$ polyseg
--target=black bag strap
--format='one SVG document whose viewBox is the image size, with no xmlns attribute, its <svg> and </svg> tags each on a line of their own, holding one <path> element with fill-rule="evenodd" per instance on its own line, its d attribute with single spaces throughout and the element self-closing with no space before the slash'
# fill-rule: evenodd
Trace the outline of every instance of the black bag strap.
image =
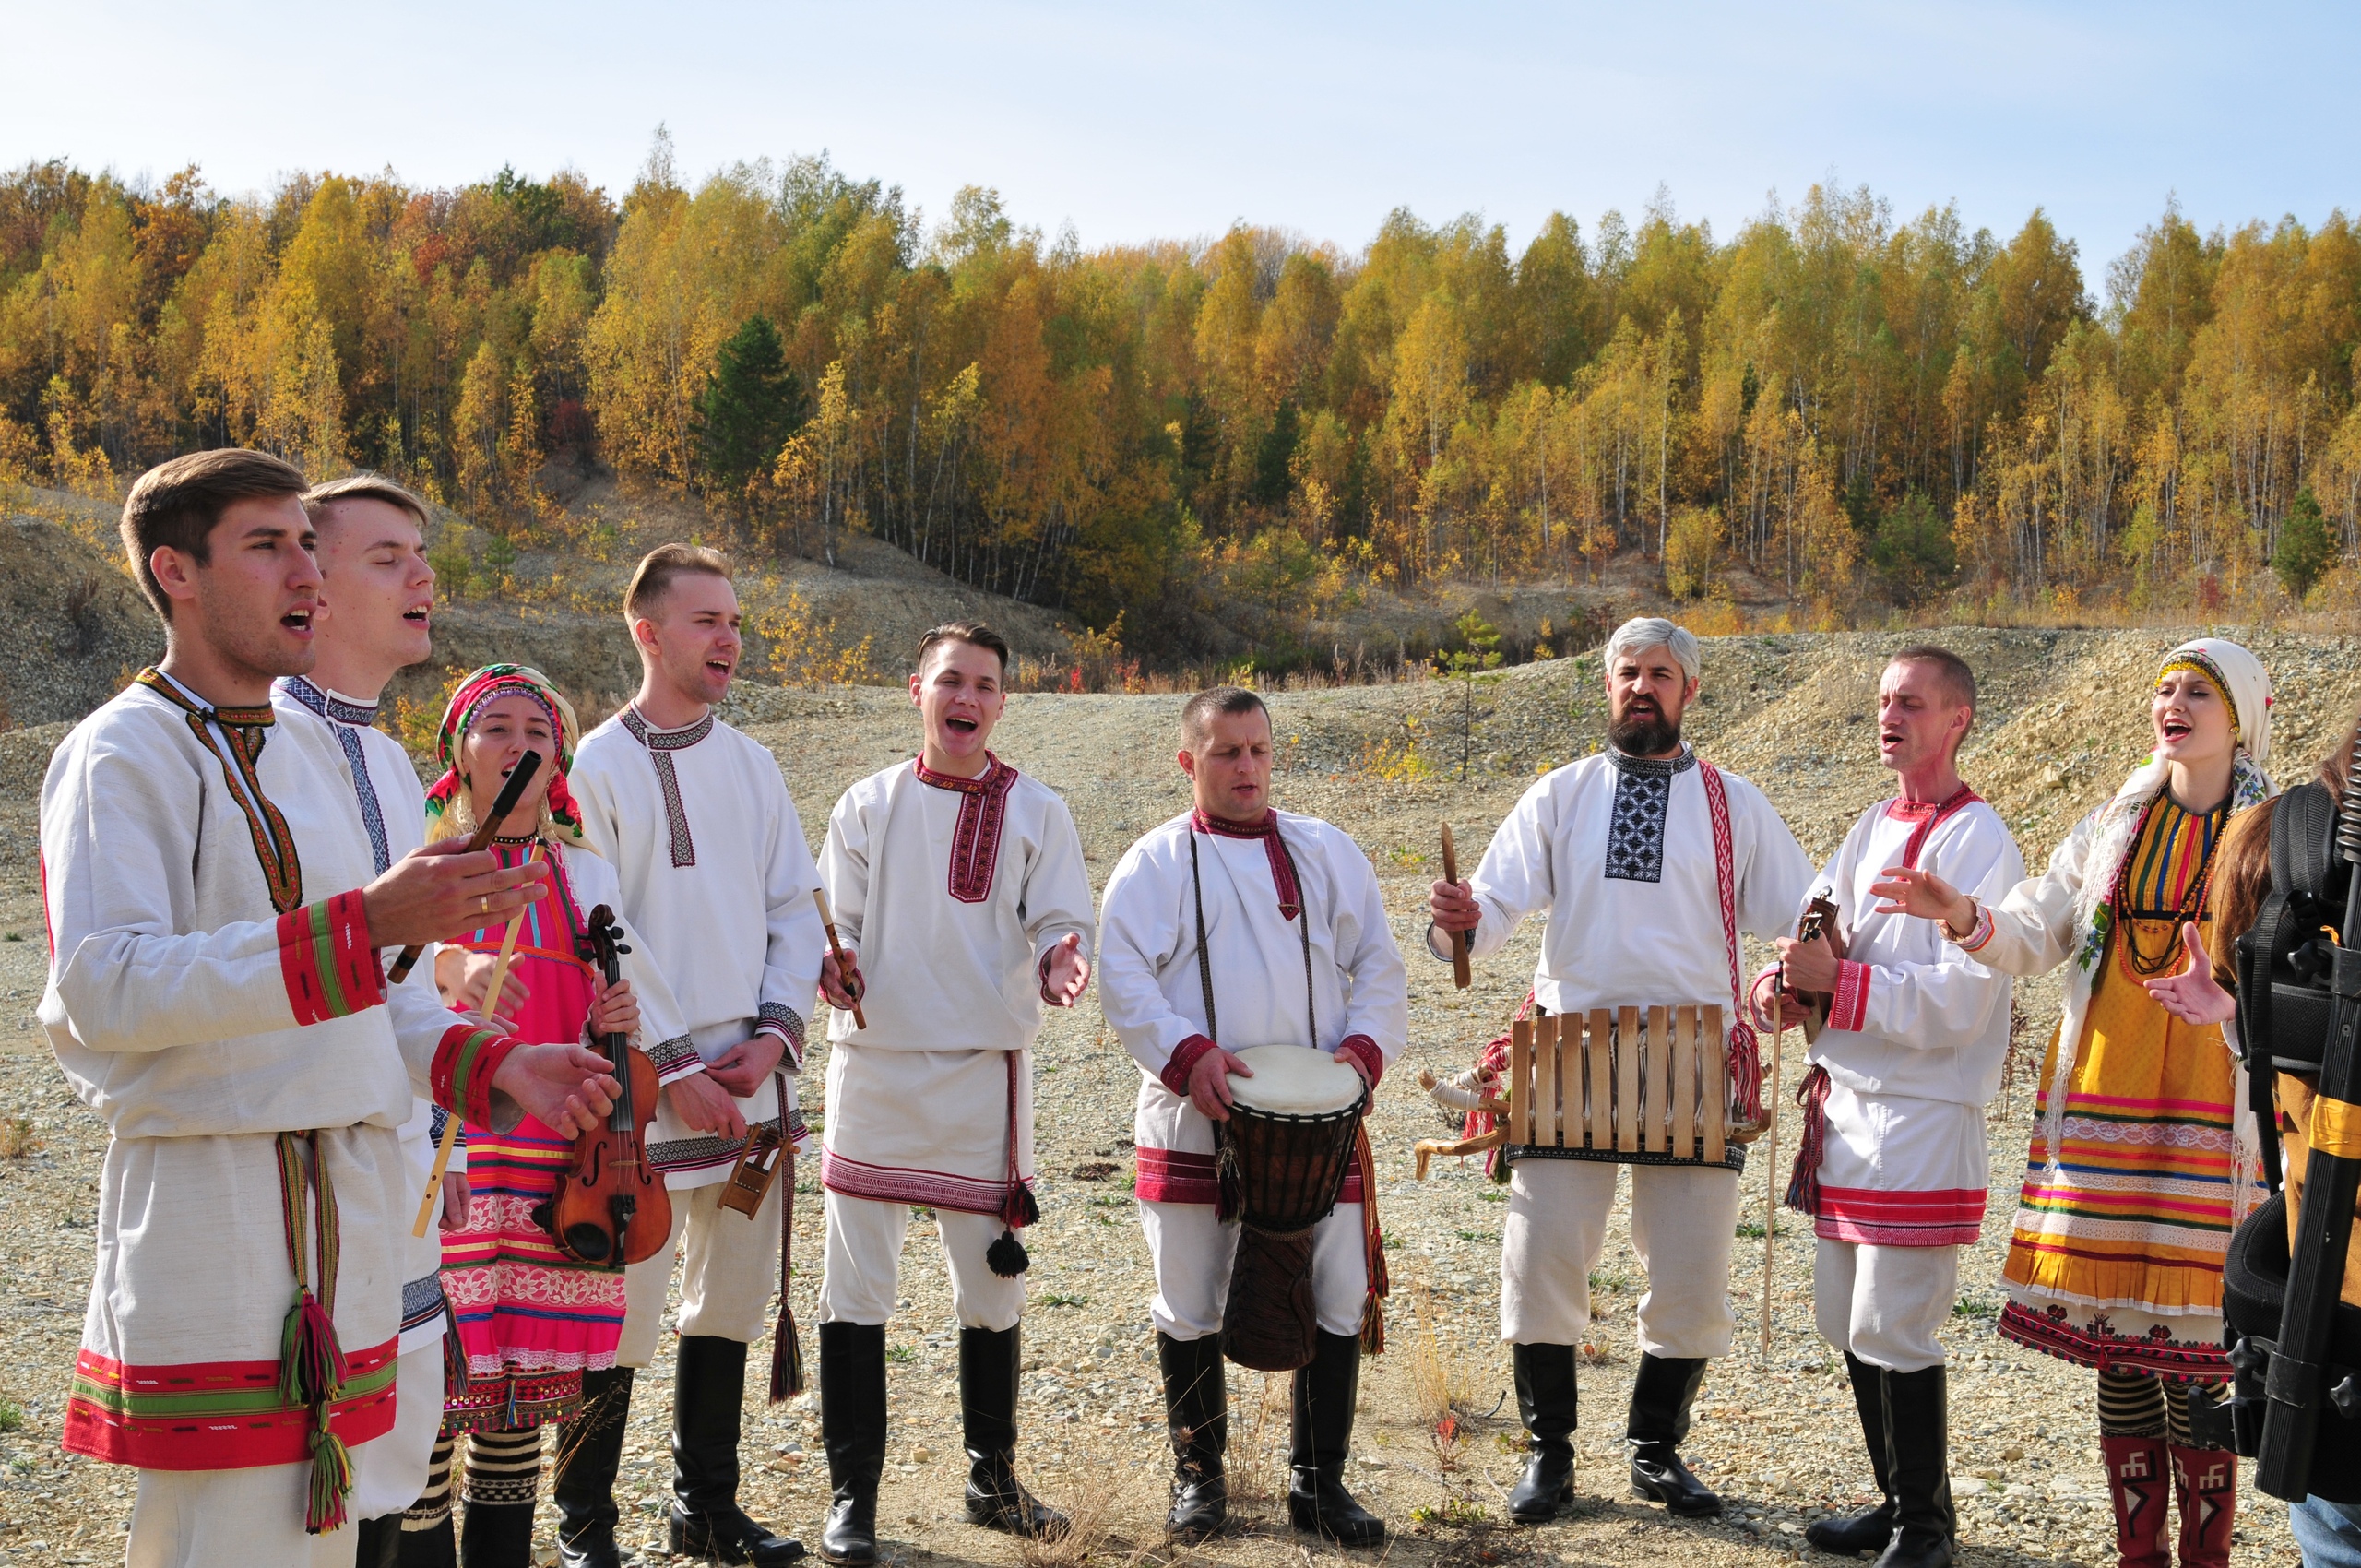
<svg viewBox="0 0 2361 1568">
<path fill-rule="evenodd" d="M 1219 1044 L 1213 984 L 1210 974 L 1196 829 L 1192 822 L 1189 831 L 1197 946 L 1196 954 L 1208 1038 Z M 1289 847 L 1274 827 L 1283 858 L 1297 885 L 1299 906 L 1297 917 L 1304 963 L 1307 994 L 1308 1042 L 1315 1051 L 1318 1047 L 1313 966 L 1309 933 L 1309 905 L 1304 880 Z"/>
</svg>

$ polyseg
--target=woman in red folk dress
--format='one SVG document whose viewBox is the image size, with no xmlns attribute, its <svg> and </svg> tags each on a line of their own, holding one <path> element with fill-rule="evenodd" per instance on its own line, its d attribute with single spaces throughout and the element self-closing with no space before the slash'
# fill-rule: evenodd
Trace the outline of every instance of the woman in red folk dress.
<svg viewBox="0 0 2361 1568">
<path fill-rule="evenodd" d="M 405 1568 L 450 1563 L 456 1545 L 469 1568 L 521 1568 L 528 1562 L 541 1457 L 540 1428 L 571 1420 L 582 1412 L 583 1372 L 613 1366 L 625 1309 L 624 1271 L 566 1259 L 535 1214 L 572 1162 L 572 1142 L 529 1116 L 504 1133 L 471 1123 L 465 1126 L 470 1199 L 465 1223 L 444 1236 L 444 1279 L 467 1360 L 467 1386 L 450 1395 L 426 1494 L 405 1521 Z M 493 664 L 464 679 L 453 695 L 441 729 L 437 755 L 448 770 L 428 793 L 429 840 L 472 834 L 524 752 L 538 752 L 543 762 L 523 802 L 499 826 L 492 845 L 505 865 L 538 857 L 552 867 L 551 894 L 521 913 L 510 968 L 493 1006 L 516 1037 L 531 1042 L 592 1040 L 610 1032 L 663 1039 L 680 1032 L 677 1009 L 640 936 L 625 932 L 624 979 L 608 990 L 577 949 L 594 908 L 621 905 L 616 873 L 584 844 L 566 781 L 579 731 L 571 705 L 537 670 Z M 438 951 L 436 980 L 451 1006 L 481 1011 L 508 927 L 499 924 L 474 932 Z M 465 1524 L 455 1543 L 451 1519 L 452 1463 L 459 1437 L 469 1440 L 464 1473 Z"/>
</svg>

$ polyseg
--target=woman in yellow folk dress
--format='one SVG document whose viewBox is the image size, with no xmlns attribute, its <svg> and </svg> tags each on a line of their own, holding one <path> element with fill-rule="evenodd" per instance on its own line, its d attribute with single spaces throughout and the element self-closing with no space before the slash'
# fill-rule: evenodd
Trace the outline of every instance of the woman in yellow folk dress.
<svg viewBox="0 0 2361 1568">
<path fill-rule="evenodd" d="M 2177 1557 L 2184 1568 L 2227 1565 L 2236 1465 L 2215 1431 L 2210 1392 L 2230 1377 L 2222 1344 L 2222 1271 L 2230 1232 L 2260 1193 L 2250 1136 L 2242 1135 L 2238 1066 L 2216 1025 L 2190 1025 L 2166 1012 L 2147 986 L 2187 967 L 2181 926 L 2202 921 L 2217 851 L 2233 814 L 2269 798 L 2270 683 L 2260 662 L 2241 646 L 2210 637 L 2181 645 L 2165 657 L 2151 696 L 2155 749 L 2107 803 L 2076 826 L 2040 877 L 2026 880 L 1997 906 L 1982 908 L 1929 873 L 1894 868 L 1875 888 L 1892 910 L 1943 921 L 1947 936 L 1995 970 L 2034 976 L 2070 962 L 2060 1029 L 2045 1058 L 2037 1121 L 2005 1270 L 2011 1299 L 1999 1318 L 2003 1336 L 2097 1371 L 2102 1441 L 2125 1568 L 2166 1568 L 2167 1474 L 2181 1518 Z"/>
</svg>

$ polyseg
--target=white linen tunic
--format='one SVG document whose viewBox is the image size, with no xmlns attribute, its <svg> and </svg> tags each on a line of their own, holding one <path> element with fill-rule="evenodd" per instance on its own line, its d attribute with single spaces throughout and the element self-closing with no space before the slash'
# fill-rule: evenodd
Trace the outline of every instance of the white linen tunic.
<svg viewBox="0 0 2361 1568">
<path fill-rule="evenodd" d="M 780 1074 L 736 1101 L 750 1127 L 780 1125 L 800 1145 L 804 1135 L 795 1095 L 825 937 L 812 896 L 820 880 L 778 764 L 765 746 L 712 716 L 670 731 L 650 726 L 629 706 L 582 741 L 568 781 L 581 809 L 585 838 L 618 874 L 623 918 L 650 946 L 682 1016 L 685 1036 L 645 1040 L 663 1084 L 689 1075 L 759 1031 L 783 1041 Z M 743 1143 L 692 1131 L 663 1105 L 651 1130 L 651 1155 L 676 1191 L 726 1180 Z"/>
<path fill-rule="evenodd" d="M 1869 888 L 1889 867 L 1915 862 L 1986 902 L 1999 899 L 2024 876 L 2021 854 L 1998 813 L 1978 799 L 1934 823 L 1911 861 L 1906 852 L 1934 810 L 1887 800 L 1865 811 L 1809 894 L 1835 903 L 1847 950 L 1827 1022 L 1807 1057 L 1828 1074 L 1816 1232 L 1823 1239 L 1879 1246 L 1946 1246 L 1972 1243 L 1978 1237 L 1990 1177 L 1983 1111 L 1997 1091 L 2009 1046 L 2011 981 L 1947 943 L 1936 922 L 1880 913 Z"/>
<path fill-rule="evenodd" d="M 97 1201 L 97 1262 L 64 1439 L 68 1450 L 146 1468 L 210 1470 L 308 1464 L 308 1411 L 278 1395 L 281 1331 L 298 1294 L 282 1216 L 278 1133 L 315 1133 L 337 1204 L 334 1326 L 351 1368 L 329 1424 L 350 1445 L 365 1445 L 390 1427 L 409 1227 L 418 1197 L 398 1136 L 439 1053 L 479 1035 L 415 986 L 384 989 L 357 896 L 375 869 L 344 755 L 325 724 L 270 723 L 250 780 L 201 736 L 203 721 L 136 683 L 78 725 L 53 755 L 40 816 L 52 968 L 39 1016 L 70 1086 L 111 1131 Z M 258 788 L 296 853 L 282 888 L 297 907 L 279 915 L 249 804 Z M 273 1547 L 303 1518 L 250 1520 L 255 1562 L 289 1560 Z M 325 1283 L 307 1224 L 307 1282 Z"/>
<path fill-rule="evenodd" d="M 1033 1182 L 1031 1044 L 1041 1024 L 1041 971 L 1050 948 L 1073 933 L 1089 958 L 1095 935 L 1090 890 L 1079 839 L 1064 802 L 1048 787 L 994 758 L 979 780 L 943 778 L 906 761 L 852 785 L 833 808 L 821 863 L 839 935 L 865 979 L 863 1030 L 846 1011 L 833 1015 L 822 1177 L 830 1193 L 986 1214 L 998 1213 L 1008 1196 L 1012 1135 L 1018 1178 Z"/>
</svg>

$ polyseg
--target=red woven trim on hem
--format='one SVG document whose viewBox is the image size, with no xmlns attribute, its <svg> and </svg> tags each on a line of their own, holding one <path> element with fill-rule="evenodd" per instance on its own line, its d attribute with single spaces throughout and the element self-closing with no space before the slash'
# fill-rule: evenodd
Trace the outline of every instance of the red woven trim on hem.
<svg viewBox="0 0 2361 1568">
<path fill-rule="evenodd" d="M 998 1215 L 1006 1200 L 1009 1189 L 1005 1180 L 980 1180 L 936 1171 L 880 1166 L 849 1159 L 824 1147 L 822 1153 L 822 1184 L 828 1190 L 850 1196 L 877 1201 L 901 1202 L 961 1212 Z M 1022 1184 L 1033 1188 L 1036 1179 L 1027 1176 Z"/>
<path fill-rule="evenodd" d="M 1190 1075 L 1195 1064 L 1207 1051 L 1216 1049 L 1216 1042 L 1203 1035 L 1192 1035 L 1183 1039 L 1174 1050 L 1165 1068 L 1159 1075 L 1159 1079 L 1169 1091 L 1182 1099 L 1188 1098 Z"/>
<path fill-rule="evenodd" d="M 1145 1147 L 1135 1149 L 1135 1197 L 1142 1202 L 1216 1206 L 1220 1196 L 1214 1155 Z M 1357 1152 L 1351 1158 L 1337 1200 L 1338 1205 L 1364 1202 L 1363 1175 Z"/>
<path fill-rule="evenodd" d="M 1987 1195 L 1980 1188 L 1901 1192 L 1822 1186 L 1820 1191 L 1816 1234 L 1822 1238 L 1859 1244 L 1892 1246 L 1972 1245 L 1979 1237 Z"/>
<path fill-rule="evenodd" d="M 1382 1051 L 1372 1038 L 1366 1035 L 1358 1034 L 1347 1037 L 1340 1041 L 1338 1049 L 1351 1051 L 1366 1069 L 1370 1085 L 1373 1089 L 1381 1079 L 1385 1069 L 1385 1061 Z"/>
<path fill-rule="evenodd" d="M 2106 1371 L 2140 1372 L 2174 1381 L 2215 1384 L 2228 1381 L 2232 1371 L 2225 1350 L 2186 1341 L 2130 1339 L 2072 1324 L 2065 1318 L 2063 1307 L 2042 1313 L 2013 1301 L 2002 1309 L 1996 1327 L 2002 1337 L 2078 1365 Z"/>
<path fill-rule="evenodd" d="M 163 1470 L 237 1469 L 298 1463 L 310 1457 L 310 1408 L 280 1402 L 278 1360 L 151 1365 L 124 1363 L 84 1348 L 78 1354 L 61 1440 L 65 1450 L 105 1462 Z M 395 1423 L 397 1336 L 366 1350 L 349 1353 L 345 1394 L 329 1407 L 329 1428 L 350 1447 L 386 1434 Z"/>
<path fill-rule="evenodd" d="M 282 979 L 297 1025 L 307 1026 L 362 1011 L 384 1002 L 383 978 L 376 952 L 371 944 L 362 892 L 355 889 L 303 907 L 279 917 L 276 929 Z"/>
<path fill-rule="evenodd" d="M 496 1029 L 462 1024 L 448 1028 L 435 1049 L 429 1079 L 434 1101 L 477 1126 L 492 1125 L 492 1079 L 505 1057 L 525 1042 L 500 1034 Z"/>
<path fill-rule="evenodd" d="M 1838 982 L 1830 1008 L 1828 1028 L 1848 1032 L 1858 1032 L 1864 1026 L 1872 980 L 1872 969 L 1864 962 L 1840 959 Z"/>
</svg>

